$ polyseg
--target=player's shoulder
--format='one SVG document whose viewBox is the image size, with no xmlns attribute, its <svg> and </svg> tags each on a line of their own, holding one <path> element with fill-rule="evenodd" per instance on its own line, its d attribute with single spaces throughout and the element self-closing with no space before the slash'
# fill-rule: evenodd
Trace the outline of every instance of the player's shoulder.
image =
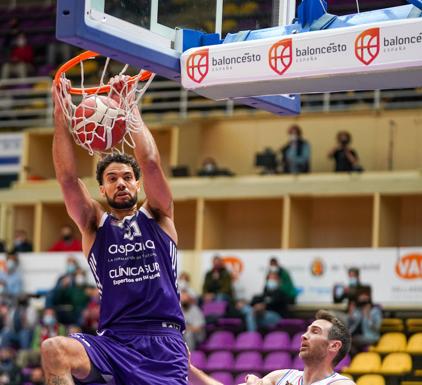
<svg viewBox="0 0 422 385">
<path fill-rule="evenodd" d="M 338 385 L 356 385 L 354 381 L 348 378 L 342 377 L 344 378 L 341 378 L 335 381 L 335 384 Z"/>
<path fill-rule="evenodd" d="M 276 370 L 269 373 L 262 379 L 265 380 L 264 384 L 272 385 L 276 385 L 282 379 L 287 375 L 294 372 L 297 372 L 297 370 L 291 369 L 283 369 L 279 370 Z"/>
</svg>

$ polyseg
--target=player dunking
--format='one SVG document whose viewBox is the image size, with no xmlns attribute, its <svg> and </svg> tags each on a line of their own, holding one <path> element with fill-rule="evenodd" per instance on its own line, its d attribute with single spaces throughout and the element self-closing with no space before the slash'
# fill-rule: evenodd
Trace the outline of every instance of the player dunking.
<svg viewBox="0 0 422 385">
<path fill-rule="evenodd" d="M 347 328 L 340 320 L 330 313 L 325 311 L 319 311 L 316 315 L 316 320 L 311 324 L 303 335 L 299 355 L 304 362 L 304 371 L 288 369 L 279 370 L 271 372 L 261 379 L 253 375 L 247 375 L 244 385 L 329 385 L 333 384 L 338 385 L 355 385 L 353 381 L 335 372 L 334 367 L 343 359 L 350 349 L 351 338 Z M 223 385 L 196 368 L 190 364 L 189 377 L 195 380 L 196 385 Z"/>
<path fill-rule="evenodd" d="M 106 156 L 97 164 L 97 178 L 102 196 L 106 198 L 111 211 L 107 213 L 99 203 L 93 200 L 83 182 L 78 180 L 74 144 L 58 101 L 57 90 L 53 90 L 55 101 L 55 131 L 53 143 L 53 156 L 57 179 L 61 186 L 67 211 L 82 233 L 83 251 L 87 258 L 101 295 L 101 308 L 98 335 L 75 334 L 70 337 L 55 337 L 47 340 L 41 345 L 42 360 L 47 385 L 68 385 L 76 383 L 110 383 L 118 385 L 183 385 L 187 384 L 187 354 L 182 335 L 184 322 L 176 286 L 176 251 L 177 235 L 173 220 L 173 206 L 172 195 L 160 164 L 160 157 L 154 140 L 149 130 L 142 122 L 138 109 L 136 113 L 140 126 L 138 131 L 132 134 L 136 147 L 134 151 L 136 160 L 129 156 L 116 154 Z M 137 194 L 141 187 L 140 170 L 142 175 L 146 199 L 141 208 L 137 209 Z M 113 78 L 115 89 L 121 90 L 123 82 Z"/>
</svg>

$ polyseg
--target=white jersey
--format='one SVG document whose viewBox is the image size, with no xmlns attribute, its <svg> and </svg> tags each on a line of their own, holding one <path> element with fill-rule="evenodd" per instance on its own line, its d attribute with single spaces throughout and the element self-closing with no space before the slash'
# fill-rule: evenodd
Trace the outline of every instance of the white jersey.
<svg viewBox="0 0 422 385">
<path fill-rule="evenodd" d="M 303 385 L 303 371 L 295 370 L 291 369 L 286 371 L 286 372 L 280 379 L 275 385 Z M 329 385 L 341 380 L 350 380 L 350 378 L 341 375 L 335 372 L 334 371 L 331 375 L 319 381 L 313 383 L 313 384 L 324 385 Z"/>
</svg>

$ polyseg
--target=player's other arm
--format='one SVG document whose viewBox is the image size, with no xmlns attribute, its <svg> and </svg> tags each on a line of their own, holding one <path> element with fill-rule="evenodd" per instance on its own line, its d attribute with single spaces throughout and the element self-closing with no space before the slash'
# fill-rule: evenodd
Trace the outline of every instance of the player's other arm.
<svg viewBox="0 0 422 385">
<path fill-rule="evenodd" d="M 84 184 L 77 176 L 76 159 L 73 140 L 68 129 L 68 125 L 58 99 L 58 90 L 54 85 L 53 89 L 54 109 L 54 120 L 55 128 L 53 140 L 53 160 L 56 176 L 62 190 L 67 211 L 70 216 L 75 222 L 83 235 L 88 229 L 92 229 L 96 223 L 98 204 L 92 200 Z M 61 85 L 66 86 L 66 84 Z"/>
</svg>

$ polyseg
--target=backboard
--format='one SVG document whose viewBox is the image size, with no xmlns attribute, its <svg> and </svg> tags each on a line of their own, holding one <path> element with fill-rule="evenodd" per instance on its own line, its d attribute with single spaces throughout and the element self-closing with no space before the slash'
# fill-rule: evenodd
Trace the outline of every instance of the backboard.
<svg viewBox="0 0 422 385">
<path fill-rule="evenodd" d="M 235 33 L 242 30 L 252 30 L 286 24 L 293 19 L 295 10 L 295 0 L 267 0 L 249 1 L 225 0 L 57 0 L 57 11 L 56 34 L 58 39 L 87 50 L 92 50 L 124 63 L 151 71 L 169 79 L 179 81 L 181 76 L 180 63 L 180 54 L 188 48 L 218 43 L 228 33 Z M 293 97 L 286 98 L 287 110 L 297 114 L 299 101 Z M 265 104 L 283 105 L 284 96 L 277 95 L 265 97 Z M 241 103 L 259 107 L 261 102 L 255 98 L 244 98 Z"/>
</svg>

